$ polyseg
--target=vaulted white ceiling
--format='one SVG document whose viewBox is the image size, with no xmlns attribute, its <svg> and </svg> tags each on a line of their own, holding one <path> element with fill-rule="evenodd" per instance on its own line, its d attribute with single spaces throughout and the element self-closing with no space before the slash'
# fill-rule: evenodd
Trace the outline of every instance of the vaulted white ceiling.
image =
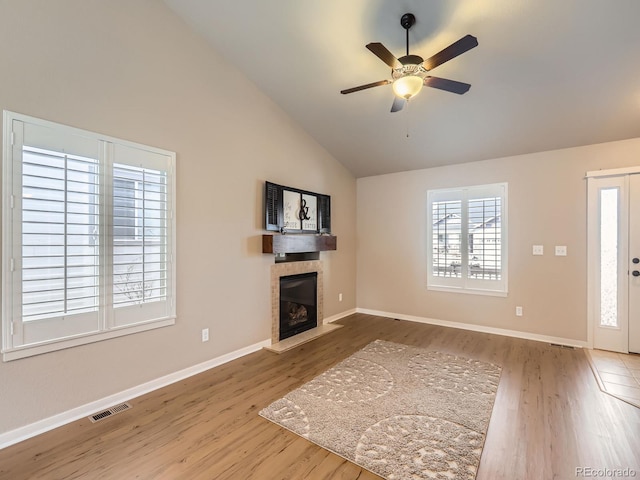
<svg viewBox="0 0 640 480">
<path fill-rule="evenodd" d="M 640 137 L 640 0 L 178 0 L 165 0 L 169 7 L 209 41 L 212 46 L 256 84 L 338 160 L 359 177 Z M 429 74 L 472 84 L 470 91 L 462 96 L 427 87 L 402 112 L 390 113 L 393 96 L 390 84 L 346 95 L 338 93 L 343 89 L 390 78 L 390 68 L 364 47 L 369 42 L 382 42 L 397 58 L 405 54 L 405 32 L 399 18 L 409 11 L 418 19 L 410 34 L 410 52 L 428 58 L 468 33 L 478 37 L 479 46 L 433 70 Z"/>
</svg>

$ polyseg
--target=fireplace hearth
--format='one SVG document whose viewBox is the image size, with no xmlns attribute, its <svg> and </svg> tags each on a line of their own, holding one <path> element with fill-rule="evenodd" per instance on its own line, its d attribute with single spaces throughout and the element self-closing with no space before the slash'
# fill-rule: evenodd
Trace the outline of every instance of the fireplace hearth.
<svg viewBox="0 0 640 480">
<path fill-rule="evenodd" d="M 285 276 L 280 277 L 279 340 L 283 340 L 290 337 L 318 326 L 318 306 L 317 284 L 318 276 L 317 272 L 310 272 L 301 274 Z"/>
</svg>

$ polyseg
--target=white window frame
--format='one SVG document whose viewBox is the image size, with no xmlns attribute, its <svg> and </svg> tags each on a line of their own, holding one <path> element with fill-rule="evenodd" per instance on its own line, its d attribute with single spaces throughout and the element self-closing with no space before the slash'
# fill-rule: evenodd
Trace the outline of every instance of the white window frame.
<svg viewBox="0 0 640 480">
<path fill-rule="evenodd" d="M 428 190 L 427 197 L 427 290 L 507 297 L 508 291 L 508 184 L 506 182 L 492 184 Z M 468 200 L 486 196 L 501 197 L 500 228 L 500 266 L 500 280 L 474 279 L 465 274 L 469 262 L 468 253 L 469 247 Z M 460 250 L 461 262 L 461 278 L 439 276 L 434 274 L 433 269 L 434 262 L 433 235 L 433 203 L 442 201 L 460 201 L 462 205 L 461 210 Z"/>
<path fill-rule="evenodd" d="M 176 236 L 175 153 L 4 110 L 3 115 L 3 176 L 2 191 L 3 204 L 2 215 L 2 361 L 8 361 L 176 324 Z M 86 327 L 79 321 L 86 322 L 87 316 L 64 314 L 41 323 L 50 322 L 36 335 L 28 336 L 24 327 L 35 328 L 22 320 L 22 228 L 22 182 L 21 175 L 23 132 L 27 128 L 46 128 L 51 134 L 51 142 L 58 144 L 55 152 L 65 152 L 65 139 L 79 138 L 96 147 L 96 158 L 99 162 L 101 189 L 99 205 L 100 213 L 100 292 L 97 313 L 92 315 Z M 112 229 L 111 170 L 113 163 L 124 162 L 137 168 L 160 170 L 166 174 L 166 292 L 159 301 L 142 302 L 132 307 L 114 308 L 112 291 L 113 261 L 112 243 L 109 239 Z"/>
</svg>

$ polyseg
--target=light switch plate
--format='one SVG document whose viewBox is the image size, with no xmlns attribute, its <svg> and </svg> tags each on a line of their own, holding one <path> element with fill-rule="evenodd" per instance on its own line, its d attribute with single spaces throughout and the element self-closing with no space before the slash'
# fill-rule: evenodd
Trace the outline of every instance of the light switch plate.
<svg viewBox="0 0 640 480">
<path fill-rule="evenodd" d="M 567 247 L 565 246 L 555 246 L 555 255 L 558 256 L 567 256 Z"/>
<path fill-rule="evenodd" d="M 544 253 L 544 249 L 543 245 L 533 245 L 532 254 L 535 255 L 543 255 Z"/>
</svg>

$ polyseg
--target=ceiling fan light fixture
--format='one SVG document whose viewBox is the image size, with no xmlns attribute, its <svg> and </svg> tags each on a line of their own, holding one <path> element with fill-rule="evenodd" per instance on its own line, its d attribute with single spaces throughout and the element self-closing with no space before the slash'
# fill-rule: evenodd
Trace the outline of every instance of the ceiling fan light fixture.
<svg viewBox="0 0 640 480">
<path fill-rule="evenodd" d="M 377 42 L 367 43 L 366 48 L 391 68 L 391 79 L 383 80 L 339 91 L 343 95 L 379 86 L 392 84 L 392 88 L 396 96 L 390 112 L 399 112 L 408 101 L 419 93 L 424 85 L 434 88 L 458 94 L 464 94 L 470 89 L 471 85 L 465 83 L 427 75 L 430 71 L 442 64 L 478 46 L 477 38 L 468 34 L 439 52 L 425 60 L 421 56 L 409 54 L 409 30 L 416 22 L 415 15 L 406 12 L 401 18 L 401 26 L 406 30 L 406 54 L 398 59 L 381 43 Z"/>
<path fill-rule="evenodd" d="M 408 100 L 418 94 L 422 89 L 424 82 L 423 78 L 415 75 L 406 75 L 395 80 L 392 86 L 394 93 L 399 97 Z"/>
</svg>

